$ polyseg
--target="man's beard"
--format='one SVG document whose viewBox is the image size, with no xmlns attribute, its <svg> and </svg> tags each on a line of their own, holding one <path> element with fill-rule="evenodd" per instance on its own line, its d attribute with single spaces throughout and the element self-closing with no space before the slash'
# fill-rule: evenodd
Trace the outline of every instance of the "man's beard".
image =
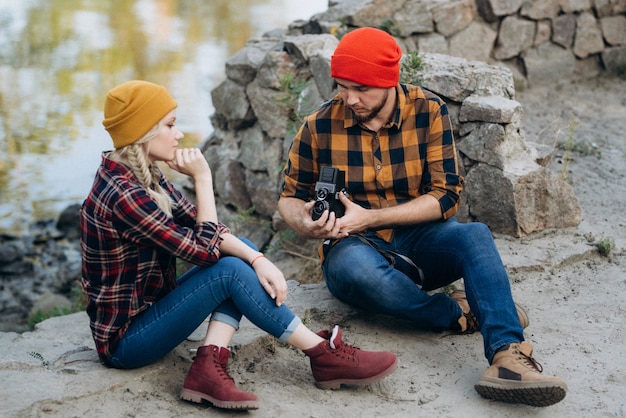
<svg viewBox="0 0 626 418">
<path fill-rule="evenodd" d="M 389 92 L 387 91 L 386 91 L 384 96 L 381 101 L 377 104 L 371 112 L 364 116 L 360 116 L 355 113 L 354 115 L 356 120 L 360 123 L 365 123 L 370 121 L 375 118 L 382 109 L 387 101 Z"/>
</svg>

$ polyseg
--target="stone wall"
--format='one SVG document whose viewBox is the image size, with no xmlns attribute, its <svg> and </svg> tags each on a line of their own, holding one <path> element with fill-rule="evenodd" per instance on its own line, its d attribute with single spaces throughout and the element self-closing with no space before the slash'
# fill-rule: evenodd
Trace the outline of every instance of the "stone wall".
<svg viewBox="0 0 626 418">
<path fill-rule="evenodd" d="M 626 67 L 626 0 L 331 0 L 327 10 L 306 20 L 293 22 L 287 30 L 277 29 L 249 42 L 226 62 L 226 80 L 211 93 L 216 113 L 211 117 L 215 131 L 202 147 L 214 170 L 218 203 L 222 217 L 238 233 L 249 237 L 260 247 L 269 246 L 281 253 L 296 253 L 304 258 L 299 268 L 317 265 L 314 244 L 289 235 L 276 210 L 282 168 L 294 133 L 294 114 L 307 113 L 334 94 L 332 81 L 329 77 L 329 60 L 339 37 L 353 28 L 367 26 L 380 27 L 392 33 L 404 51 L 419 50 L 427 60 L 423 86 L 442 96 L 450 106 L 466 185 L 458 218 L 464 221 L 481 220 L 495 232 L 521 236 L 548 228 L 573 226 L 580 222 L 580 206 L 570 187 L 541 165 L 547 158 L 526 142 L 521 128 L 522 108 L 515 100 L 515 90 L 533 84 L 552 86 L 560 81 L 595 76 L 605 71 L 623 74 Z M 289 73 L 306 86 L 291 109 L 284 105 L 288 98 L 280 84 Z M 501 83 L 505 88 L 493 88 L 494 83 Z"/>
<path fill-rule="evenodd" d="M 213 169 L 221 216 L 238 234 L 247 236 L 261 247 L 269 246 L 283 253 L 298 253 L 305 259 L 297 268 L 317 265 L 313 242 L 301 242 L 295 237 L 285 238 L 287 230 L 276 210 L 284 163 L 296 127 L 292 121 L 294 114 L 308 113 L 334 94 L 332 80 L 329 75 L 329 60 L 339 40 L 335 35 L 339 28 L 322 22 L 321 17 L 331 15 L 331 10 L 308 21 L 294 22 L 287 31 L 277 30 L 250 41 L 226 62 L 227 79 L 212 92 L 215 114 L 211 117 L 215 131 L 203 145 L 203 150 Z M 580 222 L 580 207 L 572 189 L 554 173 L 539 164 L 544 159 L 533 145 L 526 142 L 521 126 L 523 113 L 520 103 L 516 102 L 513 72 L 507 67 L 435 53 L 422 53 L 425 65 L 422 85 L 442 97 L 449 105 L 466 187 L 458 217 L 463 221 L 483 221 L 495 232 L 521 236 L 545 229 L 573 226 Z M 403 12 L 389 10 L 398 2 L 346 2 L 334 7 L 352 7 L 351 18 L 346 19 L 343 11 L 333 14 L 343 22 L 361 22 L 375 10 L 381 16 L 394 16 L 396 27 L 402 23 L 398 16 L 414 16 L 414 25 L 418 25 L 424 14 L 409 8 L 421 3 L 407 1 Z M 478 16 L 475 8 L 465 1 L 440 2 L 436 5 L 465 6 L 458 11 L 456 26 L 464 26 L 467 12 L 474 20 Z M 281 87 L 288 75 L 303 87 L 293 107 L 284 106 L 290 95 Z M 424 6 L 435 27 L 445 27 L 443 19 L 452 19 L 452 10 L 435 12 L 431 6 Z M 396 38 L 406 51 L 415 39 L 411 36 Z"/>
<path fill-rule="evenodd" d="M 324 32 L 346 31 L 353 27 L 371 26 L 385 28 L 403 41 L 403 49 L 445 54 L 490 63 L 499 62 L 511 68 L 518 88 L 528 83 L 539 84 L 580 77 L 594 76 L 605 70 L 621 74 L 626 73 L 626 0 L 368 0 L 331 1 L 328 11 L 313 16 L 308 25 L 309 30 Z"/>
</svg>

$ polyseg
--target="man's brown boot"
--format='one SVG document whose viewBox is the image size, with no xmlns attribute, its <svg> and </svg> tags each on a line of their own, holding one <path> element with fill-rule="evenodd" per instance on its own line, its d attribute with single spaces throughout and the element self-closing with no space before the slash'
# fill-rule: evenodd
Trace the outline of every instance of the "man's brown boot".
<svg viewBox="0 0 626 418">
<path fill-rule="evenodd" d="M 182 400 L 200 403 L 204 400 L 208 401 L 218 408 L 243 410 L 258 409 L 258 402 L 255 394 L 238 390 L 232 377 L 228 374 L 227 367 L 230 352 L 227 348 L 211 345 L 199 347 L 195 359 L 185 379 L 181 395 Z"/>
<path fill-rule="evenodd" d="M 532 345 L 527 342 L 510 344 L 495 354 L 491 365 L 486 371 L 475 386 L 476 391 L 485 398 L 511 403 L 520 403 L 535 406 L 547 406 L 557 403 L 565 397 L 567 390 L 567 385 L 561 378 L 542 375 L 542 366 L 532 358 Z"/>
<path fill-rule="evenodd" d="M 473 315 L 470 311 L 469 303 L 468 303 L 465 290 L 455 290 L 449 296 L 458 303 L 464 314 L 459 320 L 462 333 L 472 333 L 480 329 L 478 322 L 471 323 L 472 319 L 462 319 L 467 318 L 470 314 L 473 318 Z M 520 323 L 524 330 L 529 324 L 529 318 L 525 310 L 519 305 L 516 302 L 515 305 Z M 464 330 L 464 322 L 469 322 L 467 330 Z"/>
<path fill-rule="evenodd" d="M 316 386 L 322 389 L 338 389 L 342 384 L 355 385 L 361 385 L 373 383 L 382 379 L 392 373 L 397 368 L 397 357 L 392 352 L 374 352 L 366 351 L 344 343 L 338 326 L 335 326 L 332 332 L 325 330 L 317 333 L 326 340 L 314 347 L 303 351 L 310 359 L 311 369 L 316 382 Z"/>
</svg>

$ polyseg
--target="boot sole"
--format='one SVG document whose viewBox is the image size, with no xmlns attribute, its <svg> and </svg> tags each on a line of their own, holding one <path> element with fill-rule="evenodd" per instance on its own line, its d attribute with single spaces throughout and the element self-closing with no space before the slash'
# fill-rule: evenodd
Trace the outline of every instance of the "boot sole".
<svg viewBox="0 0 626 418">
<path fill-rule="evenodd" d="M 204 401 L 211 403 L 214 407 L 233 410 L 254 410 L 259 408 L 258 401 L 221 401 L 203 393 L 183 388 L 180 396 L 183 400 L 201 404 Z"/>
<path fill-rule="evenodd" d="M 398 363 L 398 359 L 396 358 L 393 364 L 391 364 L 388 368 L 381 372 L 376 375 L 370 377 L 358 379 L 337 379 L 328 381 L 320 382 L 315 382 L 315 385 L 319 388 L 325 390 L 330 390 L 339 389 L 343 385 L 364 385 L 374 383 L 383 379 L 392 373 L 397 367 Z"/>
<path fill-rule="evenodd" d="M 475 390 L 484 398 L 510 403 L 524 404 L 532 406 L 543 407 L 552 405 L 561 401 L 566 395 L 567 387 L 555 382 L 522 382 L 502 381 L 502 379 L 490 379 L 482 378 L 475 386 Z"/>
</svg>

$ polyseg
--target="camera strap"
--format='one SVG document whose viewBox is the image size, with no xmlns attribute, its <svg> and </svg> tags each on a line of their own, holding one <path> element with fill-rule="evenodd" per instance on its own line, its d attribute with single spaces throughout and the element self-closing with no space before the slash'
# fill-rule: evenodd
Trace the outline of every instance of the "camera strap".
<svg viewBox="0 0 626 418">
<path fill-rule="evenodd" d="M 384 250 L 374 241 L 361 234 L 357 234 L 356 237 L 376 250 L 389 262 L 391 266 L 407 275 L 421 290 L 424 282 L 424 275 L 422 270 L 408 257 L 402 254 L 389 250 Z"/>
</svg>

